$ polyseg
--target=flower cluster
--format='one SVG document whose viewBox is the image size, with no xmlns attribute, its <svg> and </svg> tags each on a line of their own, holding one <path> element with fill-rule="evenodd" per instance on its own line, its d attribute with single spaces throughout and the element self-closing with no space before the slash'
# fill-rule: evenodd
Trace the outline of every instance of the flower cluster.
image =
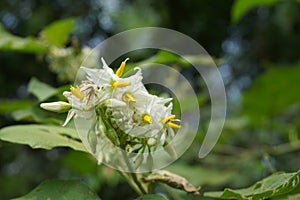
<svg viewBox="0 0 300 200">
<path fill-rule="evenodd" d="M 142 82 L 142 74 L 140 68 L 135 68 L 136 72 L 134 75 L 127 77 L 122 77 L 127 60 L 123 61 L 115 74 L 102 58 L 103 67 L 99 69 L 80 67 L 87 74 L 87 80 L 82 81 L 80 85 L 75 87 L 71 86 L 70 91 L 65 91 L 63 94 L 68 100 L 72 107 L 69 111 L 64 126 L 74 117 L 89 119 L 100 117 L 108 118 L 112 126 L 120 132 L 127 134 L 133 137 L 146 138 L 151 138 L 148 145 L 154 145 L 158 139 L 163 145 L 168 137 L 174 138 L 174 129 L 179 129 L 178 121 L 172 113 L 172 98 L 163 98 L 149 93 Z M 103 114 L 109 116 L 97 116 L 96 108 L 104 104 L 106 109 Z M 49 110 L 49 105 L 43 104 L 42 107 Z"/>
</svg>

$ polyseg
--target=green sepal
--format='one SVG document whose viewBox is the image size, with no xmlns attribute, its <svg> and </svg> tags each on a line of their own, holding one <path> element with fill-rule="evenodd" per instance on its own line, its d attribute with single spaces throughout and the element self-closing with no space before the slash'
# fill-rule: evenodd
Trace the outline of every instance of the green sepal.
<svg viewBox="0 0 300 200">
<path fill-rule="evenodd" d="M 114 128 L 113 128 L 111 123 L 108 119 L 103 116 L 105 116 L 105 112 L 107 108 L 108 107 L 103 104 L 100 104 L 100 105 L 96 107 L 97 121 L 98 119 L 99 124 L 104 125 L 104 126 L 106 130 L 104 133 L 108 138 L 114 145 L 120 146 L 120 143 L 118 135 Z"/>
</svg>

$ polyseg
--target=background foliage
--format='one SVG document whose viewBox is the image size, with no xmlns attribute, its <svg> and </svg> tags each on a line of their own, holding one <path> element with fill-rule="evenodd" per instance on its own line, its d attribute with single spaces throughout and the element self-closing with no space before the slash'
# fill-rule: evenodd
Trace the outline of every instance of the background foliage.
<svg viewBox="0 0 300 200">
<path fill-rule="evenodd" d="M 300 36 L 300 5 L 298 0 L 238 0 L 232 1 L 224 0 L 214 1 L 202 0 L 172 1 L 168 0 L 136 1 L 84 1 L 56 0 L 47 2 L 31 0 L 20 1 L 2 0 L 0 4 L 0 58 L 1 62 L 0 85 L 0 128 L 18 124 L 23 131 L 38 130 L 41 123 L 48 124 L 49 129 L 43 131 L 47 134 L 52 133 L 53 141 L 60 141 L 61 145 L 80 150 L 72 131 L 64 130 L 64 134 L 52 125 L 61 125 L 65 116 L 42 111 L 37 105 L 44 100 L 64 100 L 60 93 L 73 83 L 76 71 L 85 55 L 89 52 L 88 46 L 92 47 L 109 36 L 127 29 L 146 26 L 160 26 L 180 31 L 196 40 L 215 58 L 226 85 L 228 100 L 228 116 L 222 135 L 214 149 L 208 156 L 200 160 L 197 154 L 206 129 L 210 113 L 209 97 L 203 85 L 197 86 L 201 111 L 202 123 L 197 137 L 190 149 L 176 162 L 167 169 L 184 176 L 194 184 L 202 186 L 202 193 L 209 191 L 205 196 L 193 197 L 161 185 L 153 185 L 153 193 L 162 193 L 173 199 L 198 199 L 236 195 L 237 199 L 252 196 L 256 198 L 269 197 L 276 195 L 275 199 L 297 199 L 300 189 L 297 184 L 300 162 L 299 158 L 300 100 L 299 86 L 300 64 L 299 56 Z M 29 146 L 0 141 L 0 199 L 9 199 L 24 195 L 41 183 L 40 188 L 46 184 L 41 182 L 47 179 L 72 179 L 69 185 L 79 185 L 83 182 L 103 199 L 130 199 L 138 196 L 116 172 L 104 166 L 98 166 L 92 158 L 83 152 L 61 147 L 50 150 L 32 149 Z M 146 62 L 154 60 L 175 67 L 192 79 L 195 72 L 184 62 L 164 52 L 152 53 L 152 58 L 139 57 L 132 62 Z M 272 185 L 271 192 L 256 192 L 275 177 L 279 185 Z M 9 135 L 6 141 L 15 141 L 9 134 L 13 128 L 3 128 L 0 133 Z M 73 147 L 63 143 L 70 137 L 74 139 Z M 289 172 L 283 175 L 277 171 Z M 142 199 L 156 198 L 147 196 Z M 35 147 L 35 140 L 30 146 Z M 233 189 L 246 188 L 241 191 Z M 210 192 L 218 190 L 223 192 Z M 274 173 L 271 177 L 265 178 Z"/>
</svg>

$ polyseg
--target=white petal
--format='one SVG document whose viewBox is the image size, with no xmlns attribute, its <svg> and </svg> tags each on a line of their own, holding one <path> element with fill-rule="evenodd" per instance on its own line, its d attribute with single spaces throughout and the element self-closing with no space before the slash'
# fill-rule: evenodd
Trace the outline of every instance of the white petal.
<svg viewBox="0 0 300 200">
<path fill-rule="evenodd" d="M 63 125 L 61 126 L 66 126 L 75 114 L 75 110 L 71 109 L 68 113 L 67 117 Z"/>
<path fill-rule="evenodd" d="M 107 64 L 103 57 L 101 57 L 101 62 L 102 60 L 103 67 L 105 67 L 105 68 L 109 66 Z"/>
<path fill-rule="evenodd" d="M 111 99 L 107 99 L 105 102 L 108 107 L 125 107 L 127 104 L 124 102 L 113 98 Z"/>
<path fill-rule="evenodd" d="M 103 57 L 101 59 L 103 66 L 102 67 L 105 71 L 107 73 L 112 77 L 117 78 L 119 77 L 115 75 L 113 71 L 107 64 Z"/>
</svg>

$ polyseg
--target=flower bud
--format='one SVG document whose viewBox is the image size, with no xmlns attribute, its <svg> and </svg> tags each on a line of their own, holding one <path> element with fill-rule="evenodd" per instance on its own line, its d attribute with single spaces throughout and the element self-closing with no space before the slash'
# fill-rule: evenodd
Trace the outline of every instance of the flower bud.
<svg viewBox="0 0 300 200">
<path fill-rule="evenodd" d="M 148 146 L 155 146 L 156 144 L 156 139 L 151 137 L 151 139 L 150 137 L 147 141 Z"/>
<path fill-rule="evenodd" d="M 45 103 L 41 103 L 40 106 L 42 108 L 49 111 L 56 112 L 60 113 L 69 111 L 70 110 L 72 106 L 68 103 L 62 101 L 58 101 L 58 102 Z"/>
</svg>

